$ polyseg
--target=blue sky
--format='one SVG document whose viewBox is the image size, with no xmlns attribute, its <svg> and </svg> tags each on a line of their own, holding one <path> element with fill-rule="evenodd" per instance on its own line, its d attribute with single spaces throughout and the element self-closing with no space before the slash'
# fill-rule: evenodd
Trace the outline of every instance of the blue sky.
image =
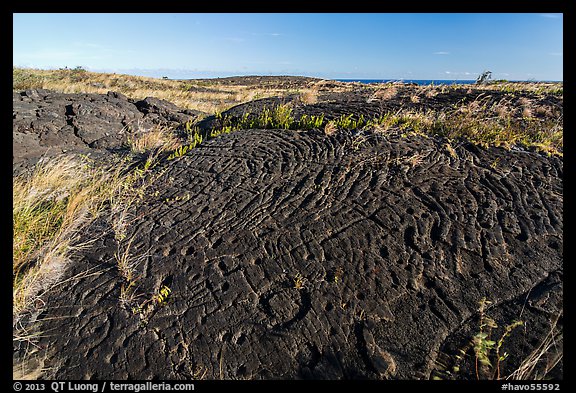
<svg viewBox="0 0 576 393">
<path fill-rule="evenodd" d="M 13 66 L 52 68 L 82 66 L 90 70 L 179 78 L 210 77 L 238 75 L 301 75 L 327 78 L 400 79 L 474 79 L 485 70 L 492 70 L 494 79 L 525 80 L 563 80 L 563 15 L 526 13 L 488 14 L 252 14 L 13 14 Z"/>
</svg>

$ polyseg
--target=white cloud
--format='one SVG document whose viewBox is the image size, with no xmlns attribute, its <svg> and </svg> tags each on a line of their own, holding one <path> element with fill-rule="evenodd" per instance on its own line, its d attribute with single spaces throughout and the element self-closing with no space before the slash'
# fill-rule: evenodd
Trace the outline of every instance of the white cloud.
<svg viewBox="0 0 576 393">
<path fill-rule="evenodd" d="M 267 33 L 263 33 L 249 32 L 251 33 L 246 33 L 254 36 L 270 36 L 275 37 L 284 36 L 284 34 L 276 32 Z"/>
<path fill-rule="evenodd" d="M 478 75 L 478 73 L 466 71 L 444 71 L 443 74 L 448 75 L 455 78 L 465 78 L 470 79 L 471 75 L 472 76 Z"/>
<path fill-rule="evenodd" d="M 434 52 L 433 55 L 449 55 L 450 53 L 451 52 L 441 51 L 437 51 L 439 52 Z"/>
</svg>

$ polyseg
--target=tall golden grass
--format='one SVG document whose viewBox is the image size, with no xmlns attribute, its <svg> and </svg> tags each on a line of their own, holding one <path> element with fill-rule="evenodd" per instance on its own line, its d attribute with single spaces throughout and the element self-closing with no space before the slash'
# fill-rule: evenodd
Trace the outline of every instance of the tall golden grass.
<svg viewBox="0 0 576 393">
<path fill-rule="evenodd" d="M 189 80 L 168 80 L 119 74 L 99 73 L 81 70 L 46 70 L 17 68 L 13 67 L 13 90 L 38 89 L 47 89 L 65 93 L 93 93 L 104 94 L 112 90 L 123 94 L 132 99 L 143 99 L 151 96 L 169 101 L 183 108 L 197 110 L 210 114 L 223 111 L 239 104 L 262 98 L 284 96 L 295 92 L 289 89 L 267 86 L 224 85 L 203 80 L 199 81 Z M 313 100 L 318 88 L 312 82 L 309 87 L 302 88 L 299 92 L 309 100 Z"/>
<path fill-rule="evenodd" d="M 71 253 L 88 245 L 80 242 L 82 232 L 90 222 L 107 210 L 108 218 L 118 240 L 122 240 L 129 218 L 128 209 L 143 198 L 146 187 L 154 180 L 149 171 L 156 163 L 161 153 L 177 148 L 181 143 L 169 130 L 156 129 L 129 139 L 128 146 L 132 154 L 114 158 L 109 163 L 97 163 L 79 155 L 66 155 L 42 159 L 30 174 L 24 174 L 13 178 L 13 315 L 15 320 L 23 313 L 37 306 L 44 292 L 57 284 Z"/>
<path fill-rule="evenodd" d="M 39 163 L 31 175 L 13 178 L 13 312 L 15 316 L 33 306 L 41 294 L 57 281 L 66 266 L 67 258 L 73 249 L 82 246 L 76 242 L 83 227 L 101 212 L 106 202 L 113 197 L 123 179 L 119 170 L 112 171 L 95 168 L 78 157 L 64 156 Z"/>
</svg>

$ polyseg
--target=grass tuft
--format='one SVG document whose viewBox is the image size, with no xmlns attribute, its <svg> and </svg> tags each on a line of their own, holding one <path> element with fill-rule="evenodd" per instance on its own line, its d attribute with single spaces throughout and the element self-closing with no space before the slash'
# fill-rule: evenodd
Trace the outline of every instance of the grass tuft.
<svg viewBox="0 0 576 393">
<path fill-rule="evenodd" d="M 548 374 L 563 358 L 562 341 L 563 343 L 563 330 L 558 328 L 558 323 L 564 313 L 560 312 L 551 322 L 550 330 L 545 337 L 535 349 L 525 358 L 517 369 L 509 375 L 506 379 L 519 380 L 545 380 Z"/>
<path fill-rule="evenodd" d="M 47 306 L 42 299 L 47 291 L 69 280 L 63 280 L 62 276 L 72 255 L 76 252 L 89 246 L 95 239 L 84 240 L 83 234 L 90 223 L 99 217 L 104 217 L 110 225 L 116 239 L 121 245 L 131 221 L 131 207 L 144 200 L 146 188 L 163 172 L 150 170 L 158 161 L 159 153 L 172 147 L 173 140 L 160 130 L 140 136 L 145 140 L 135 138 L 131 141 L 133 153 L 97 163 L 82 155 L 64 155 L 41 160 L 31 173 L 13 177 L 13 341 L 15 345 L 25 344 L 26 348 L 24 356 L 16 365 L 23 376 L 30 367 L 26 365 L 33 360 L 31 356 L 39 350 L 36 343 L 40 335 L 37 328 L 32 326 L 36 315 Z M 134 271 L 139 260 L 130 255 L 130 241 L 117 254 L 118 268 L 127 286 L 123 287 L 127 298 L 136 291 L 129 284 L 135 282 Z"/>
<path fill-rule="evenodd" d="M 76 157 L 68 156 L 59 159 L 55 159 L 40 163 L 30 177 L 16 177 L 13 181 L 13 281 L 14 313 L 18 314 L 29 307 L 36 293 L 45 287 L 48 278 L 58 276 L 62 269 L 68 252 L 82 227 L 102 209 L 104 200 L 109 184 L 107 175 L 91 167 Z"/>
<path fill-rule="evenodd" d="M 123 240 L 129 220 L 129 208 L 143 198 L 145 189 L 154 178 L 147 175 L 158 158 L 157 154 L 151 154 L 139 165 L 134 165 L 134 157 L 128 156 L 115 159 L 108 163 L 98 165 L 84 156 L 66 155 L 44 160 L 37 164 L 33 172 L 28 175 L 24 174 L 13 178 L 13 314 L 15 319 L 41 302 L 40 295 L 58 281 L 72 252 L 88 245 L 79 242 L 83 229 L 107 208 L 116 239 Z M 145 146 L 148 142 L 133 140 L 136 146 Z M 160 150 L 165 150 L 164 146 L 156 148 Z"/>
</svg>

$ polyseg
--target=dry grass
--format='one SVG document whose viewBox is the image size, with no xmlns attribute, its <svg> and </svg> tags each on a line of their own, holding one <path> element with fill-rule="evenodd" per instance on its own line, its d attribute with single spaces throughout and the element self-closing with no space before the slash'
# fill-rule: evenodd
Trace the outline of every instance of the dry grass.
<svg viewBox="0 0 576 393">
<path fill-rule="evenodd" d="M 35 378 L 47 371 L 35 359 L 41 348 L 36 345 L 42 335 L 35 316 L 47 307 L 43 299 L 48 291 L 70 280 L 75 280 L 82 276 L 102 273 L 86 272 L 65 280 L 63 274 L 73 254 L 89 246 L 96 238 L 84 240 L 83 234 L 93 220 L 104 215 L 111 227 L 117 240 L 121 242 L 132 219 L 132 207 L 144 199 L 146 189 L 162 172 L 149 170 L 157 163 L 159 153 L 172 149 L 175 139 L 165 130 L 153 130 L 131 140 L 132 150 L 137 153 L 97 164 L 82 156 L 67 155 L 41 160 L 32 173 L 13 178 L 13 343 L 24 344 L 26 349 L 23 357 L 14 368 L 14 376 L 20 378 Z M 140 258 L 134 259 L 130 252 L 130 242 L 117 255 L 118 269 L 126 282 L 135 282 L 134 269 Z M 26 315 L 32 318 L 27 322 Z"/>
<path fill-rule="evenodd" d="M 148 170 L 154 166 L 160 152 L 172 149 L 177 140 L 163 129 L 145 133 L 131 141 L 132 148 L 145 156 L 137 158 L 143 165 L 134 167 L 134 156 L 127 156 L 109 163 L 97 165 L 85 157 L 69 155 L 42 160 L 31 174 L 13 178 L 13 313 L 15 317 L 42 304 L 38 295 L 44 292 L 59 279 L 66 266 L 70 253 L 87 245 L 79 243 L 81 232 L 94 219 L 106 209 L 117 238 L 122 239 L 130 220 L 129 208 L 143 197 L 146 188 L 154 178 L 148 176 Z"/>
<path fill-rule="evenodd" d="M 120 241 L 118 245 L 118 249 L 114 256 L 116 263 L 116 267 L 122 280 L 119 299 L 121 304 L 128 309 L 133 308 L 133 303 L 140 295 L 137 294 L 138 288 L 138 282 L 141 277 L 136 275 L 138 267 L 144 260 L 150 256 L 149 249 L 147 252 L 135 254 L 132 249 L 132 243 L 135 237 L 131 237 L 127 242 Z"/>
<path fill-rule="evenodd" d="M 22 316 L 31 315 L 46 307 L 42 296 L 49 290 L 62 283 L 62 276 L 69 262 L 69 257 L 72 252 L 86 245 L 79 243 L 80 234 L 83 228 L 104 209 L 105 201 L 109 199 L 117 182 L 114 181 L 112 174 L 92 167 L 86 162 L 78 157 L 64 156 L 39 163 L 31 175 L 13 178 L 13 342 L 26 347 L 24 357 L 14 366 L 14 378 L 35 379 L 44 372 L 43 365 L 38 363 L 37 354 L 41 349 L 36 343 L 41 335 L 36 324 L 22 323 Z"/>
<path fill-rule="evenodd" d="M 336 125 L 334 121 L 329 121 L 331 122 L 327 122 L 324 128 L 324 131 L 326 135 L 334 135 L 337 131 L 338 130 Z"/>
<path fill-rule="evenodd" d="M 521 92 L 525 93 L 562 96 L 563 94 L 563 83 L 553 82 L 521 82 L 495 81 L 485 84 L 480 84 L 466 85 L 471 87 L 467 90 L 471 94 L 472 88 L 475 90 L 482 90 L 488 93 L 492 91 L 496 92 L 513 93 Z M 417 86 L 417 89 L 424 91 L 427 97 L 432 97 L 439 93 L 444 93 L 452 89 L 460 89 L 464 85 L 454 84 L 446 85 L 433 85 Z"/>
<path fill-rule="evenodd" d="M 454 108 L 449 108 L 438 111 L 420 111 L 402 110 L 395 114 L 386 116 L 376 122 L 375 128 L 382 132 L 397 126 L 420 133 L 445 136 L 450 139 L 464 138 L 482 146 L 501 146 L 507 148 L 519 144 L 532 147 L 549 154 L 563 155 L 563 117 L 562 112 L 548 106 L 537 106 L 533 108 L 526 105 L 535 105 L 525 100 L 521 103 L 526 106 L 514 104 L 510 97 L 505 97 L 498 101 L 491 101 L 491 95 L 479 95 L 474 101 L 463 104 Z"/>
<path fill-rule="evenodd" d="M 233 106 L 256 99 L 277 96 L 283 97 L 289 93 L 287 89 L 267 87 L 232 85 L 220 85 L 216 83 L 209 83 L 203 80 L 168 80 L 128 75 L 92 72 L 80 70 L 46 70 L 13 68 L 13 90 L 20 90 L 41 88 L 48 89 L 64 93 L 91 93 L 104 94 L 112 90 L 123 94 L 132 99 L 143 99 L 151 96 L 169 101 L 183 108 L 197 110 L 210 114 L 223 111 Z M 306 95 L 309 89 L 303 89 Z"/>
<path fill-rule="evenodd" d="M 562 316 L 561 312 L 551 323 L 549 332 L 539 345 L 528 355 L 517 369 L 509 375 L 506 379 L 519 380 L 541 380 L 545 379 L 549 372 L 562 360 L 563 356 L 562 341 L 563 343 L 563 330 L 557 328 L 558 322 Z"/>
<path fill-rule="evenodd" d="M 46 364 L 54 357 L 48 355 L 47 350 L 40 350 L 36 349 L 30 353 L 26 361 L 13 364 L 13 380 L 37 380 L 45 376 L 51 371 L 52 367 L 46 367 Z"/>
<path fill-rule="evenodd" d="M 137 154 L 142 154 L 150 151 L 154 151 L 158 153 L 173 150 L 180 146 L 182 142 L 171 130 L 163 128 L 155 128 L 147 132 L 142 132 L 128 138 L 127 144 L 131 152 Z"/>
<path fill-rule="evenodd" d="M 388 112 L 376 118 L 368 119 L 353 114 L 343 115 L 336 119 L 328 120 L 321 116 L 314 119 L 304 118 L 296 119 L 292 117 L 289 108 L 280 106 L 272 110 L 266 109 L 258 116 L 245 113 L 243 118 L 235 119 L 222 119 L 222 130 L 215 130 L 210 134 L 214 136 L 240 129 L 260 128 L 307 129 L 323 129 L 326 135 L 333 135 L 340 130 L 357 130 L 362 129 L 382 133 L 397 129 L 406 132 L 412 132 L 426 136 L 442 136 L 449 140 L 464 139 L 483 147 L 497 146 L 509 149 L 519 145 L 532 148 L 550 155 L 563 156 L 563 118 L 561 109 L 550 108 L 546 115 L 538 118 L 523 116 L 527 113 L 507 96 L 495 102 L 490 95 L 480 95 L 476 100 L 453 106 L 447 106 L 441 109 L 415 109 L 401 108 L 394 112 Z M 454 158 L 454 152 L 449 152 Z"/>
<path fill-rule="evenodd" d="M 421 91 L 421 93 L 425 95 L 428 98 L 432 98 L 438 95 L 438 89 L 437 89 L 433 86 L 425 86 L 423 87 L 419 87 Z"/>
<path fill-rule="evenodd" d="M 473 85 L 478 89 L 490 91 L 498 91 L 510 93 L 517 92 L 527 92 L 535 94 L 548 94 L 562 96 L 563 94 L 563 84 L 543 82 L 521 83 L 503 81 L 505 82 L 495 82 L 484 85 Z"/>
<path fill-rule="evenodd" d="M 32 307 L 39 301 L 35 296 L 44 291 L 60 277 L 66 265 L 68 255 L 77 240 L 81 229 L 103 209 L 105 201 L 112 191 L 114 183 L 109 174 L 95 169 L 76 157 L 68 156 L 40 163 L 30 177 L 16 177 L 13 181 L 13 314 L 17 315 Z"/>
<path fill-rule="evenodd" d="M 300 94 L 300 100 L 302 103 L 310 105 L 310 104 L 314 104 L 318 102 L 319 90 L 319 86 L 315 85 L 314 86 L 308 89 Z"/>
<path fill-rule="evenodd" d="M 397 96 L 399 91 L 397 87 L 393 85 L 389 84 L 377 87 L 376 90 L 366 102 L 371 102 L 379 100 L 389 100 Z"/>
<path fill-rule="evenodd" d="M 373 121 L 371 125 L 380 130 L 386 130 L 395 126 L 425 134 L 441 135 L 450 138 L 464 137 L 483 146 L 492 145 L 508 147 L 518 143 L 531 146 L 550 154 L 562 154 L 563 144 L 563 123 L 562 110 L 543 100 L 522 98 L 515 100 L 515 93 L 530 93 L 539 97 L 553 95 L 562 97 L 564 85 L 556 83 L 525 83 L 497 82 L 483 85 L 474 85 L 474 89 L 484 91 L 475 101 L 447 107 L 441 110 L 416 112 L 402 109 L 401 113 L 387 114 L 384 121 Z M 165 99 L 183 107 L 217 114 L 232 106 L 256 99 L 274 96 L 281 97 L 294 93 L 286 88 L 280 88 L 272 85 L 252 86 L 221 84 L 216 81 L 204 80 L 177 81 L 122 75 L 86 72 L 82 70 L 62 70 L 50 71 L 13 68 L 13 89 L 38 87 L 67 92 L 82 92 L 105 93 L 111 89 L 136 99 L 152 96 Z M 367 87 L 361 84 L 318 81 L 298 90 L 301 103 L 312 104 L 318 102 L 322 92 L 336 93 Z M 431 98 L 454 89 L 462 89 L 461 85 L 416 86 L 410 96 L 412 104 L 422 103 L 425 98 Z M 374 90 L 367 102 L 393 99 L 399 95 L 399 86 L 392 84 L 383 84 L 369 87 Z M 131 147 L 136 153 L 151 146 L 169 144 L 174 148 L 177 143 L 164 140 L 166 136 L 159 132 L 149 134 L 141 147 L 131 142 Z M 498 102 L 492 102 L 491 92 L 508 93 Z M 327 133 L 335 131 L 328 126 Z"/>
</svg>

